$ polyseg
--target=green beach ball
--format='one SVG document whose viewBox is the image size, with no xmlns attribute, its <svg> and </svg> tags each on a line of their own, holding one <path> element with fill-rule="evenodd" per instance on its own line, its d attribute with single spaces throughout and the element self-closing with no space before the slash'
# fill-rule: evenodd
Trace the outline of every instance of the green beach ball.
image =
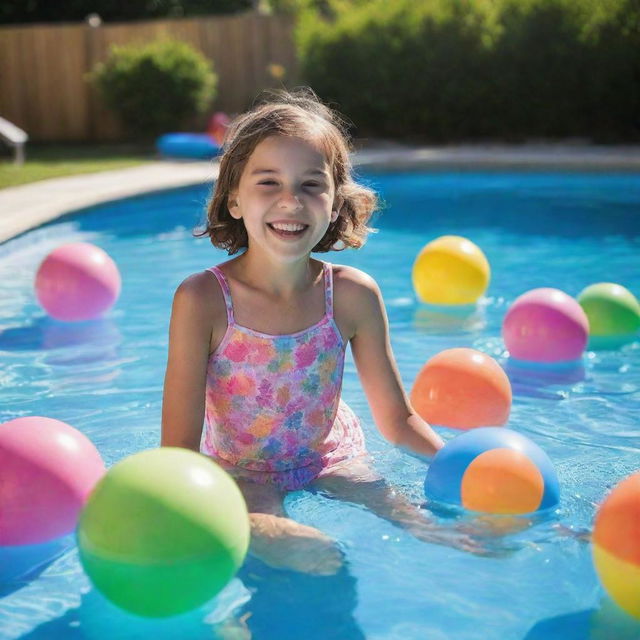
<svg viewBox="0 0 640 640">
<path fill-rule="evenodd" d="M 212 460 L 203 455 L 182 448 L 159 448 L 135 454 L 114 465 L 94 488 L 80 517 L 77 536 L 82 565 L 95 586 L 104 596 L 127 611 L 146 617 L 166 617 L 194 609 L 213 597 L 229 582 L 243 562 L 248 548 L 250 531 L 246 504 L 234 480 Z"/>
<path fill-rule="evenodd" d="M 579 295 L 577 299 L 588 317 L 590 328 L 590 337 L 594 338 L 609 337 L 633 338 L 640 327 L 640 305 L 634 295 L 626 288 L 618 284 L 605 282 L 591 285 L 585 288 Z"/>
</svg>

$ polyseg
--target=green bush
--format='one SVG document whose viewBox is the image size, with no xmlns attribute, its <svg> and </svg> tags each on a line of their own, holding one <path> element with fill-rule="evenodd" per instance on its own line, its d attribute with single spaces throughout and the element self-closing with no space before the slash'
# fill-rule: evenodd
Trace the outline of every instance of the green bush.
<svg viewBox="0 0 640 640">
<path fill-rule="evenodd" d="M 181 128 L 188 120 L 209 107 L 216 94 L 217 77 L 213 70 L 212 63 L 186 43 L 172 40 L 159 40 L 148 44 L 113 47 L 106 61 L 97 65 L 90 75 L 90 79 L 98 89 L 108 107 L 115 112 L 129 132 L 135 137 L 152 137 L 164 132 Z"/>
<path fill-rule="evenodd" d="M 323 98 L 334 102 L 357 124 L 359 134 L 421 137 L 435 141 L 488 138 L 515 140 L 526 138 L 580 136 L 603 140 L 636 139 L 640 137 L 640 11 L 637 0 L 407 0 L 359 2 L 355 0 L 325 0 L 330 11 L 304 10 L 298 22 L 296 37 L 303 77 Z"/>
</svg>

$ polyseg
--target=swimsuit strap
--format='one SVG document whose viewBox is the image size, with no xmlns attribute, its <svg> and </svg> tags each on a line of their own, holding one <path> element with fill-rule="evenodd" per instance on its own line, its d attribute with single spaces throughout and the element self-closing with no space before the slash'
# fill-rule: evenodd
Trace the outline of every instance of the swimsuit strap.
<svg viewBox="0 0 640 640">
<path fill-rule="evenodd" d="M 332 264 L 323 261 L 323 269 L 325 289 L 325 314 L 329 319 L 333 318 L 333 273 Z"/>
<path fill-rule="evenodd" d="M 322 262 L 325 296 L 325 316 L 329 318 L 333 318 L 333 271 L 331 263 Z M 221 269 L 217 266 L 213 266 L 208 269 L 217 278 L 223 293 L 227 314 L 227 321 L 229 325 L 235 324 L 230 288 L 226 279 Z"/>
<path fill-rule="evenodd" d="M 218 281 L 222 290 L 225 302 L 227 313 L 227 322 L 229 326 L 233 325 L 235 323 L 234 318 L 233 307 L 231 297 L 230 289 L 226 278 L 221 270 L 217 265 L 207 270 L 214 274 Z"/>
</svg>

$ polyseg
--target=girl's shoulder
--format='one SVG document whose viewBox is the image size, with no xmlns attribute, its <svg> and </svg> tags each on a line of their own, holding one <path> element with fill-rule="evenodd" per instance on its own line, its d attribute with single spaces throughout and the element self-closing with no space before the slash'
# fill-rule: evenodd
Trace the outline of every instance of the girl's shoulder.
<svg viewBox="0 0 640 640">
<path fill-rule="evenodd" d="M 204 270 L 188 276 L 180 283 L 176 291 L 176 295 L 192 299 L 193 303 L 200 304 L 207 306 L 215 305 L 216 301 L 225 301 L 221 289 L 214 274 L 208 270 Z"/>
<path fill-rule="evenodd" d="M 375 279 L 365 272 L 352 266 L 332 264 L 334 287 L 336 294 L 342 293 L 345 295 L 369 295 L 373 292 L 377 292 L 379 289 Z"/>
<path fill-rule="evenodd" d="M 226 323 L 226 305 L 223 292 L 214 274 L 209 269 L 191 275 L 184 279 L 177 288 L 174 299 L 174 305 L 178 305 L 184 308 L 195 317 L 214 326 L 220 323 Z"/>
<path fill-rule="evenodd" d="M 353 337 L 362 323 L 372 316 L 377 315 L 382 305 L 382 297 L 375 279 L 365 272 L 350 266 L 333 264 L 334 297 L 334 314 L 343 334 L 349 338 Z"/>
</svg>

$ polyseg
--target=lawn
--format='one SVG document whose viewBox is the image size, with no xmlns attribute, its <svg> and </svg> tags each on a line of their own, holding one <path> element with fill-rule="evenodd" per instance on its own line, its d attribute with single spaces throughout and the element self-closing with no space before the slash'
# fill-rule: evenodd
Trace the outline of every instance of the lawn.
<svg viewBox="0 0 640 640">
<path fill-rule="evenodd" d="M 3 148 L 0 157 L 0 189 L 57 177 L 110 170 L 135 166 L 154 159 L 155 151 L 149 147 L 130 145 L 111 145 L 28 144 L 26 150 L 26 162 L 21 166 L 15 165 L 9 150 Z"/>
</svg>

